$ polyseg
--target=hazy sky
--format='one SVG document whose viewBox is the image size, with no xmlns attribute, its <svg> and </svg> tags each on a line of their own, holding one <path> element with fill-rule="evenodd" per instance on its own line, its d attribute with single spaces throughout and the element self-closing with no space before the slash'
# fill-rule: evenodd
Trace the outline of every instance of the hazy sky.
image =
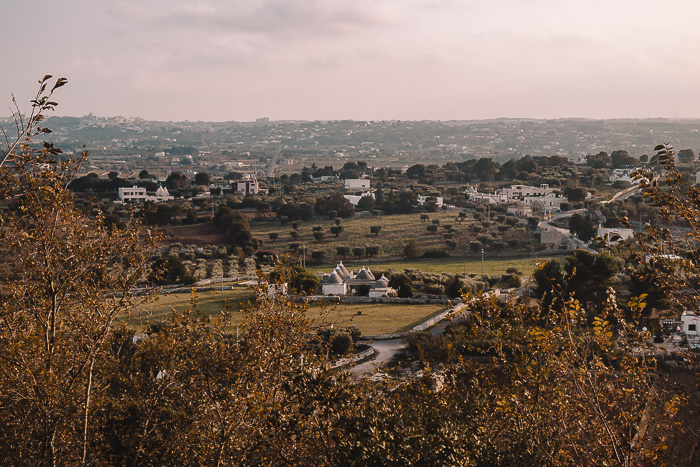
<svg viewBox="0 0 700 467">
<path fill-rule="evenodd" d="M 474 119 L 504 117 L 552 118 L 557 117 L 700 117 L 700 2 L 696 0 L 297 0 L 63 0 L 1 0 L 0 23 L 4 34 L 3 69 L 0 73 L 0 95 L 9 106 L 11 93 L 27 104 L 39 78 L 47 73 L 68 78 L 69 84 L 58 93 L 59 115 L 137 116 L 157 120 L 250 120 L 265 116 L 274 119 L 360 119 L 371 120 Z"/>
</svg>

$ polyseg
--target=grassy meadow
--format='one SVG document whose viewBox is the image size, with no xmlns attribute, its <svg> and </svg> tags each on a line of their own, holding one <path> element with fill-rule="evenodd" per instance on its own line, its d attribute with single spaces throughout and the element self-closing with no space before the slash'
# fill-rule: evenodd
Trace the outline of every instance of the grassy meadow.
<svg viewBox="0 0 700 467">
<path fill-rule="evenodd" d="M 394 260 L 362 260 L 342 261 L 347 269 L 358 271 L 363 265 L 373 271 L 385 271 L 391 269 L 401 271 L 412 268 L 428 273 L 439 274 L 461 274 L 465 272 L 469 274 L 482 274 L 482 263 L 480 258 L 470 258 L 466 259 L 453 257 L 446 258 L 429 258 Z M 510 268 L 515 268 L 527 276 L 531 276 L 536 263 L 552 259 L 563 260 L 563 256 L 550 256 L 502 257 L 496 257 L 484 255 L 483 270 L 485 275 L 502 275 Z M 311 264 L 307 263 L 307 270 L 312 273 L 329 272 L 335 267 L 335 263 L 331 262 L 320 264 Z"/>
<path fill-rule="evenodd" d="M 308 317 L 315 321 L 320 319 L 338 326 L 354 324 L 366 335 L 382 334 L 406 331 L 444 310 L 445 305 L 379 304 L 344 304 L 328 305 L 310 304 L 308 312 Z M 158 296 L 156 300 L 144 305 L 130 316 L 121 318 L 127 325 L 142 331 L 149 323 L 159 321 L 167 317 L 173 309 L 182 312 L 192 307 L 192 293 L 179 293 Z M 238 325 L 244 318 L 243 310 L 254 297 L 252 289 L 244 287 L 236 287 L 232 290 L 217 291 L 197 292 L 197 306 L 201 313 L 217 316 L 224 310 L 223 298 L 228 299 L 232 310 L 232 325 Z"/>
</svg>

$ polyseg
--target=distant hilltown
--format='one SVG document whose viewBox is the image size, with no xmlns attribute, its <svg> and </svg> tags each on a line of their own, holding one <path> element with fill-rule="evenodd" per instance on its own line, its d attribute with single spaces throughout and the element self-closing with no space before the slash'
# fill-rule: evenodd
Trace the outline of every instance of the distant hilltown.
<svg viewBox="0 0 700 467">
<path fill-rule="evenodd" d="M 204 170 L 211 174 L 230 172 L 245 166 L 248 173 L 252 170 L 274 171 L 274 175 L 297 173 L 305 166 L 333 166 L 336 170 L 352 159 L 366 161 L 370 167 L 382 167 L 403 170 L 416 163 L 441 165 L 445 163 L 487 157 L 498 163 L 526 156 L 563 156 L 575 162 L 583 161 L 585 156 L 605 151 L 624 150 L 637 159 L 661 141 L 678 148 L 700 148 L 700 120 L 640 119 L 595 120 L 581 119 L 536 120 L 530 119 L 507 119 L 464 121 L 274 121 L 264 118 L 251 122 L 158 122 L 122 117 L 105 118 L 89 115 L 84 117 L 50 117 L 44 124 L 53 131 L 51 139 L 67 153 L 89 149 L 90 159 L 84 170 L 127 173 L 147 168 L 152 171 L 169 173 L 175 167 L 185 166 L 195 172 Z M 8 130 L 13 127 L 7 119 L 0 124 Z"/>
</svg>

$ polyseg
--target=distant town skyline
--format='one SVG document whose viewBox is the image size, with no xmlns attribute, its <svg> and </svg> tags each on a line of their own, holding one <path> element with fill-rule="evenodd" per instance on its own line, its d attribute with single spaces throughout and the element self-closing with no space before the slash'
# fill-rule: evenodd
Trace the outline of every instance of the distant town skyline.
<svg viewBox="0 0 700 467">
<path fill-rule="evenodd" d="M 123 116 L 165 121 L 252 121 L 263 116 L 275 120 L 460 120 L 506 118 L 700 118 L 700 93 L 696 84 L 700 73 L 700 3 L 690 0 L 601 1 L 495 0 L 488 2 L 465 0 L 289 0 L 193 1 L 167 0 L 96 2 L 81 0 L 24 2 L 12 0 L 0 7 L 2 29 L 5 33 L 4 72 L 0 74 L 0 101 L 6 108 L 0 116 L 9 116 L 12 92 L 23 110 L 27 109 L 38 79 L 47 73 L 68 78 L 69 84 L 57 94 L 58 115 Z"/>
</svg>

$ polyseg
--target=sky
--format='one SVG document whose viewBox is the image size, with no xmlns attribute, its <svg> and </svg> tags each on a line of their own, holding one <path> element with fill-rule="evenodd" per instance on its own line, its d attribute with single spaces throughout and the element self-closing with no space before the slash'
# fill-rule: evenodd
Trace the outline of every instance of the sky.
<svg viewBox="0 0 700 467">
<path fill-rule="evenodd" d="M 1 0 L 0 23 L 3 33 L 3 69 L 0 73 L 0 96 L 7 104 L 0 116 L 9 116 L 12 93 L 25 111 L 42 75 L 66 76 L 69 84 L 57 91 L 57 115 L 126 116 L 165 121 L 250 121 L 264 116 L 274 120 L 461 120 L 501 118 L 700 118 L 700 2 L 694 0 L 323 0 L 60 0 Z"/>
</svg>

